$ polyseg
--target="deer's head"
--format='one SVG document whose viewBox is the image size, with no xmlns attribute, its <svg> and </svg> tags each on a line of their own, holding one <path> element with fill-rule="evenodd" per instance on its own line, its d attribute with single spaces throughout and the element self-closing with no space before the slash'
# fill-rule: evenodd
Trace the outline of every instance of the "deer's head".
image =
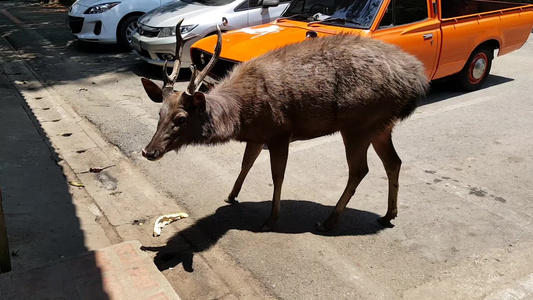
<svg viewBox="0 0 533 300">
<path fill-rule="evenodd" d="M 167 152 L 178 149 L 183 146 L 195 142 L 202 134 L 202 122 L 206 108 L 206 102 L 204 94 L 198 91 L 201 85 L 203 80 L 213 67 L 220 55 L 222 42 L 220 29 L 217 25 L 217 32 L 218 38 L 214 53 L 211 59 L 204 69 L 198 75 L 195 66 L 191 65 L 192 74 L 187 90 L 182 92 L 174 91 L 173 87 L 180 71 L 181 59 L 183 48 L 185 42 L 181 35 L 180 27 L 183 19 L 176 25 L 176 41 L 175 60 L 172 72 L 169 76 L 167 72 L 167 64 L 166 60 L 163 70 L 163 85 L 161 88 L 151 80 L 144 78 L 141 79 L 144 88 L 150 99 L 157 103 L 162 103 L 159 113 L 159 120 L 156 131 L 150 142 L 142 151 L 142 155 L 149 160 L 156 160 L 161 158 Z"/>
</svg>

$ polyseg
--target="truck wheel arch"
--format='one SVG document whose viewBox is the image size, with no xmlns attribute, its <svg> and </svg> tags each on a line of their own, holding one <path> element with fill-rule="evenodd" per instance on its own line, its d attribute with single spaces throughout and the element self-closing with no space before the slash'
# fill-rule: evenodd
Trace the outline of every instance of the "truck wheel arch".
<svg viewBox="0 0 533 300">
<path fill-rule="evenodd" d="M 488 40 L 480 44 L 476 49 L 481 48 L 481 47 L 488 48 L 493 50 L 500 49 L 500 43 L 499 41 L 495 39 L 490 39 L 492 40 Z"/>
</svg>

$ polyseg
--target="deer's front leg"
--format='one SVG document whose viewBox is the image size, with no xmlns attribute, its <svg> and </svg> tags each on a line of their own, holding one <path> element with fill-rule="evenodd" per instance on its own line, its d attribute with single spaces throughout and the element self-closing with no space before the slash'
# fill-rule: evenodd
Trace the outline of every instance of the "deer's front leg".
<svg viewBox="0 0 533 300">
<path fill-rule="evenodd" d="M 245 152 L 243 158 L 241 170 L 239 175 L 235 183 L 231 192 L 225 202 L 232 203 L 236 202 L 235 198 L 238 196 L 242 187 L 244 181 L 249 171 L 253 165 L 256 159 L 260 153 L 264 145 L 260 143 L 248 142 L 246 146 Z"/>
<path fill-rule="evenodd" d="M 276 228 L 279 215 L 280 211 L 280 200 L 281 192 L 288 155 L 289 139 L 285 139 L 281 141 L 279 140 L 274 143 L 267 143 L 270 152 L 271 168 L 273 182 L 274 188 L 272 202 L 272 208 L 271 213 L 269 217 L 260 230 L 269 231 Z"/>
</svg>

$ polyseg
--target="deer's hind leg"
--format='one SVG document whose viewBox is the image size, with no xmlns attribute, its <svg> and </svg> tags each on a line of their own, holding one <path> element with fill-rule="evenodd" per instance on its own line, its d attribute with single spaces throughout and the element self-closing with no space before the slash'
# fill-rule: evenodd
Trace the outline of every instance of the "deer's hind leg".
<svg viewBox="0 0 533 300">
<path fill-rule="evenodd" d="M 378 218 L 378 222 L 387 227 L 392 227 L 394 226 L 390 221 L 396 217 L 398 212 L 397 202 L 399 186 L 398 180 L 402 161 L 397 154 L 392 142 L 392 126 L 378 133 L 372 138 L 372 144 L 376 152 L 380 158 L 383 164 L 387 174 L 389 184 L 388 201 L 388 208 L 385 216 Z"/>
<path fill-rule="evenodd" d="M 232 203 L 236 202 L 235 198 L 238 196 L 242 187 L 244 181 L 249 171 L 250 170 L 259 154 L 260 154 L 263 147 L 263 144 L 260 143 L 248 142 L 246 146 L 245 152 L 243 158 L 241 170 L 231 192 L 225 202 Z"/>
<path fill-rule="evenodd" d="M 349 201 L 355 193 L 356 188 L 369 171 L 367 161 L 367 152 L 371 140 L 370 136 L 366 137 L 361 135 L 361 132 L 357 132 L 341 131 L 346 150 L 346 154 L 349 170 L 349 177 L 347 185 L 335 208 L 324 224 L 318 224 L 318 231 L 327 231 L 333 229 L 337 224 L 341 215 Z"/>
</svg>

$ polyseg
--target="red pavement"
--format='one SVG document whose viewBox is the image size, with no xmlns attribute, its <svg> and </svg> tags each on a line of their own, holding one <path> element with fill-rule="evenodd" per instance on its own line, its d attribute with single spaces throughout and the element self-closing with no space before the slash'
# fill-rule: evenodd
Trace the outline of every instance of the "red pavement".
<svg viewBox="0 0 533 300">
<path fill-rule="evenodd" d="M 120 299 L 181 300 L 166 279 L 156 267 L 150 257 L 140 249 L 141 245 L 138 241 L 128 241 L 95 251 L 89 252 L 69 259 L 61 260 L 46 266 L 23 272 L 12 272 L 0 274 L 0 299 L 4 300 L 27 299 L 62 299 L 75 300 Z"/>
</svg>

